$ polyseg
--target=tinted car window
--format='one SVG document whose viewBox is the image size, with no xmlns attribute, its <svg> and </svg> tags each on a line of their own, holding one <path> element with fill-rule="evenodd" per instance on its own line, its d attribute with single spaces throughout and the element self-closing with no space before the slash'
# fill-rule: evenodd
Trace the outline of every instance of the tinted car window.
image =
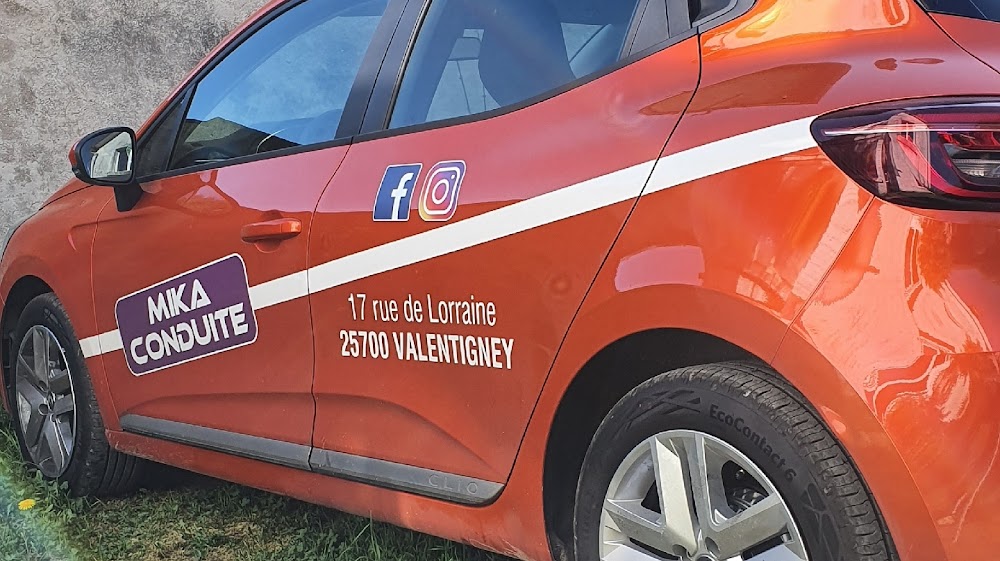
<svg viewBox="0 0 1000 561">
<path fill-rule="evenodd" d="M 310 0 L 282 14 L 240 45 L 209 73 L 197 86 L 173 154 L 172 170 L 272 151 L 334 140 L 349 93 L 388 0 Z"/>
<path fill-rule="evenodd" d="M 1000 0 L 922 0 L 926 7 L 932 11 L 949 14 L 963 16 L 1000 22 Z"/>
<path fill-rule="evenodd" d="M 688 0 L 690 17 L 692 23 L 696 22 L 715 15 L 731 6 L 734 2 L 731 0 Z"/>
<path fill-rule="evenodd" d="M 393 128 L 472 115 L 516 104 L 607 68 L 619 61 L 639 0 L 435 0 L 429 10 L 417 39 L 403 80 L 390 123 Z"/>
<path fill-rule="evenodd" d="M 181 116 L 182 105 L 176 102 L 157 124 L 154 128 L 145 133 L 139 142 L 138 157 L 138 162 L 136 166 L 136 177 L 142 178 L 163 172 L 166 168 L 176 139 Z"/>
</svg>

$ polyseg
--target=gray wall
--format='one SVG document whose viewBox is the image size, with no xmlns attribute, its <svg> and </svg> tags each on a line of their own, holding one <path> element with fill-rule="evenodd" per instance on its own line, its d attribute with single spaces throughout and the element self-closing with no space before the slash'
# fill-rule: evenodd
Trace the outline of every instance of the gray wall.
<svg viewBox="0 0 1000 561">
<path fill-rule="evenodd" d="M 265 2 L 261 0 L 0 0 L 0 235 L 5 234 L 12 221 L 33 212 L 46 197 L 69 180 L 68 147 L 82 135 L 107 126 L 123 125 L 138 127 L 193 66 L 234 27 Z"/>
</svg>

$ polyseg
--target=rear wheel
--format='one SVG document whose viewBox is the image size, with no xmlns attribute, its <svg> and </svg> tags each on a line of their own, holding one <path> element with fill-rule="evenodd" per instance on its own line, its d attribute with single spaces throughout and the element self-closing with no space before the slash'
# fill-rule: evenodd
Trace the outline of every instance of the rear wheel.
<svg viewBox="0 0 1000 561">
<path fill-rule="evenodd" d="M 108 443 L 85 361 L 67 315 L 58 299 L 51 293 L 33 299 L 23 311 L 14 334 L 11 352 L 14 373 L 11 397 L 11 408 L 16 419 L 15 426 L 22 454 L 29 466 L 38 471 L 47 479 L 67 483 L 71 492 L 78 496 L 102 496 L 123 494 L 135 488 L 146 464 L 142 460 L 114 451 Z"/>
<path fill-rule="evenodd" d="M 597 432 L 586 457 L 579 482 L 575 518 L 577 561 L 744 561 L 889 561 L 891 544 L 873 501 L 847 456 L 798 393 L 779 380 L 773 373 L 753 364 L 729 363 L 680 369 L 650 380 L 629 393 L 614 407 Z"/>
</svg>

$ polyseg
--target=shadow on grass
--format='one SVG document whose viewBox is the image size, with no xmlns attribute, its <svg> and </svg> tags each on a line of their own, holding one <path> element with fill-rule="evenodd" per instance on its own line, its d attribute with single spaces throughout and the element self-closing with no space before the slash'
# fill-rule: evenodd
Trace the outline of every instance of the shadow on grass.
<svg viewBox="0 0 1000 561">
<path fill-rule="evenodd" d="M 140 485 L 142 490 L 153 493 L 166 493 L 187 490 L 217 488 L 226 484 L 227 482 L 170 466 L 151 463 Z"/>
</svg>

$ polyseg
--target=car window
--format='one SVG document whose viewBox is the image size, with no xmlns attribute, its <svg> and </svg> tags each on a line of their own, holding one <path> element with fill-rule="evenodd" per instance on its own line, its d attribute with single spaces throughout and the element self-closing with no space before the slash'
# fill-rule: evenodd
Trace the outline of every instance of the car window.
<svg viewBox="0 0 1000 561">
<path fill-rule="evenodd" d="M 928 10 L 937 12 L 1000 22 L 1000 0 L 922 0 Z"/>
<path fill-rule="evenodd" d="M 394 128 L 477 114 L 519 103 L 610 67 L 620 59 L 639 0 L 435 0 L 428 11 L 413 49 L 389 124 Z"/>
<path fill-rule="evenodd" d="M 183 115 L 184 104 L 177 100 L 138 141 L 137 160 L 135 175 L 140 179 L 161 173 L 168 168 L 169 161 L 180 126 Z"/>
<path fill-rule="evenodd" d="M 276 18 L 241 44 L 198 83 L 174 150 L 170 168 L 178 169 L 294 147 L 334 141 L 348 97 L 364 56 L 389 0 L 307 0 Z"/>
<path fill-rule="evenodd" d="M 712 16 L 716 15 L 720 12 L 730 7 L 734 2 L 734 0 L 688 0 L 690 18 L 692 23 L 700 21 Z"/>
</svg>

